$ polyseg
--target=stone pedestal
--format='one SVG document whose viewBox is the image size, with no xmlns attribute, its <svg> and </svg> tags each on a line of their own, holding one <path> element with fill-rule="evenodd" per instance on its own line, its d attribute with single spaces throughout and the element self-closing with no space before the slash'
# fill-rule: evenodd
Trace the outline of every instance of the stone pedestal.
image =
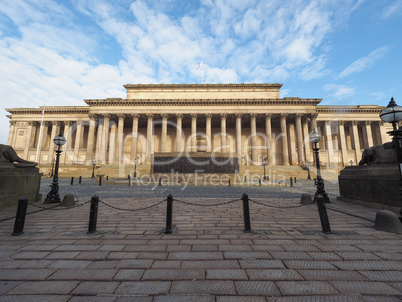
<svg viewBox="0 0 402 302">
<path fill-rule="evenodd" d="M 12 164 L 0 164 L 0 208 L 2 208 L 18 204 L 18 200 L 23 197 L 27 198 L 29 202 L 36 202 L 41 200 L 41 194 L 39 194 L 41 175 L 38 168 L 34 167 L 28 167 L 22 168 L 16 167 Z"/>
<path fill-rule="evenodd" d="M 388 210 L 398 213 L 402 206 L 400 194 L 401 178 L 399 174 L 398 164 L 383 164 L 381 165 L 351 166 L 342 170 L 339 176 L 339 188 L 341 197 L 343 201 L 367 206 L 372 208 Z"/>
</svg>

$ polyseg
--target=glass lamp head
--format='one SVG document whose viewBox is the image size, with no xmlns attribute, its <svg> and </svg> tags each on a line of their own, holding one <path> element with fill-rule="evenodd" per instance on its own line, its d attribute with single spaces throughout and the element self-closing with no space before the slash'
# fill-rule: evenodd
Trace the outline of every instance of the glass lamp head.
<svg viewBox="0 0 402 302">
<path fill-rule="evenodd" d="M 55 145 L 60 146 L 64 145 L 66 143 L 66 139 L 63 137 L 61 133 L 59 135 L 55 137 L 53 141 L 54 141 Z"/>
<path fill-rule="evenodd" d="M 316 129 L 315 128 L 311 134 L 310 133 L 310 138 L 309 138 L 312 143 L 318 143 L 321 139 L 321 135 L 317 133 Z"/>
<path fill-rule="evenodd" d="M 393 97 L 392 97 L 390 102 L 389 102 L 388 106 L 381 111 L 380 116 L 381 120 L 388 123 L 396 123 L 402 120 L 402 107 L 397 105 Z"/>
</svg>

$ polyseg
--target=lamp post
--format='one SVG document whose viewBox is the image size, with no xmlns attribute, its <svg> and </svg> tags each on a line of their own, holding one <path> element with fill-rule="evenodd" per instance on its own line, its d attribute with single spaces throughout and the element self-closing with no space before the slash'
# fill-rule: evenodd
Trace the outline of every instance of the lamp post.
<svg viewBox="0 0 402 302">
<path fill-rule="evenodd" d="M 308 173 L 308 175 L 307 180 L 311 180 L 310 168 L 310 164 L 309 160 L 306 160 L 307 167 Z"/>
<path fill-rule="evenodd" d="M 95 172 L 94 174 L 95 170 L 96 160 L 95 157 L 92 161 L 93 169 L 91 178 L 95 178 Z"/>
<path fill-rule="evenodd" d="M 321 176 L 320 168 L 319 155 L 319 149 L 317 145 L 321 138 L 321 136 L 317 133 L 315 129 L 314 129 L 310 136 L 310 140 L 314 145 L 313 150 L 315 155 L 315 159 L 317 171 L 317 190 L 314 197 L 314 201 L 317 205 L 319 213 L 322 229 L 324 233 L 330 233 L 331 231 L 327 213 L 325 203 L 329 203 L 329 199 L 325 191 L 324 186 L 324 182 Z"/>
<path fill-rule="evenodd" d="M 353 160 L 350 160 L 350 165 L 353 166 Z"/>
<path fill-rule="evenodd" d="M 63 137 L 61 133 L 53 139 L 54 143 L 59 147 L 56 151 L 56 157 L 54 173 L 53 178 L 53 183 L 50 185 L 51 189 L 49 193 L 47 195 L 45 199 L 44 203 L 59 203 L 61 202 L 59 194 L 58 174 L 60 153 L 61 153 L 60 147 L 66 143 L 66 139 Z"/>
<path fill-rule="evenodd" d="M 52 159 L 52 168 L 50 177 L 53 177 L 54 173 L 54 169 L 55 159 Z"/>
<path fill-rule="evenodd" d="M 266 174 L 266 168 L 265 168 L 267 164 L 267 161 L 264 159 L 262 162 L 262 164 L 264 168 L 264 173 L 263 180 L 266 180 L 267 179 Z"/>
<path fill-rule="evenodd" d="M 137 159 L 135 159 L 134 163 L 135 161 L 134 172 L 134 178 L 136 178 L 136 173 L 137 175 L 136 171 Z"/>
</svg>

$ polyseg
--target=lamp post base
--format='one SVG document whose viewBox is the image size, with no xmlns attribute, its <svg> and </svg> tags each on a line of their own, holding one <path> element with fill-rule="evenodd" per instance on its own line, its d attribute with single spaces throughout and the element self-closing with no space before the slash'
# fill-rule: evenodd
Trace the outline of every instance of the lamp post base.
<svg viewBox="0 0 402 302">
<path fill-rule="evenodd" d="M 51 189 L 51 190 L 47 195 L 44 202 L 45 204 L 50 203 L 59 203 L 61 202 L 59 194 L 59 187 L 58 183 L 53 183 L 50 185 Z"/>
</svg>

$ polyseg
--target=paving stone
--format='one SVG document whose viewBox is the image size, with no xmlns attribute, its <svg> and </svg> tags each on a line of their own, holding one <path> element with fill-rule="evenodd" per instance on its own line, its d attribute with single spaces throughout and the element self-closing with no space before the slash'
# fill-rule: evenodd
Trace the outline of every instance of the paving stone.
<svg viewBox="0 0 402 302">
<path fill-rule="evenodd" d="M 90 252 L 82 252 L 74 259 L 85 260 L 105 260 L 107 257 L 109 253 L 110 252 L 104 251 L 92 251 Z"/>
<path fill-rule="evenodd" d="M 56 268 L 63 269 L 61 268 L 72 269 L 83 269 L 90 265 L 91 263 L 91 261 L 79 260 L 58 260 L 49 265 L 49 268 Z"/>
<path fill-rule="evenodd" d="M 168 258 L 170 260 L 210 260 L 223 259 L 223 254 L 220 252 L 170 252 Z"/>
<path fill-rule="evenodd" d="M 56 269 L 1 269 L 0 272 L 0 280 L 5 280 L 9 281 L 16 280 L 44 280 L 46 279 L 56 271 Z"/>
<path fill-rule="evenodd" d="M 240 296 L 232 297 L 234 296 L 218 296 L 216 299 L 217 302 L 266 302 L 266 300 L 264 297 L 260 297 Z"/>
<path fill-rule="evenodd" d="M 0 301 L 3 302 L 63 302 L 72 301 L 70 295 L 17 295 L 13 296 L 12 295 L 8 296 L 4 296 L 0 297 Z"/>
<path fill-rule="evenodd" d="M 218 245 L 219 251 L 228 252 L 232 251 L 239 252 L 243 252 L 252 251 L 252 250 L 251 246 L 247 245 Z"/>
<path fill-rule="evenodd" d="M 284 260 L 285 265 L 289 268 L 298 269 L 337 269 L 332 264 L 326 261 L 318 261 L 298 260 Z"/>
<path fill-rule="evenodd" d="M 146 270 L 140 269 L 122 269 L 117 272 L 117 273 L 113 278 L 113 280 L 124 281 L 136 281 L 141 280 L 142 277 L 145 271 Z"/>
<path fill-rule="evenodd" d="M 112 294 L 118 286 L 121 283 L 117 282 L 113 282 L 109 281 L 110 282 L 83 282 L 78 285 L 73 291 L 72 294 L 77 295 L 91 295 L 108 294 Z"/>
<path fill-rule="evenodd" d="M 308 252 L 307 254 L 315 260 L 342 260 L 342 258 L 336 254 L 332 252 Z"/>
<path fill-rule="evenodd" d="M 263 251 L 267 252 L 274 251 L 284 251 L 284 247 L 277 245 L 270 246 L 260 245 L 253 245 L 252 248 L 255 251 Z"/>
<path fill-rule="evenodd" d="M 335 296 L 327 295 L 324 296 L 320 295 L 315 295 L 311 296 L 299 296 L 277 297 L 267 297 L 267 302 L 363 302 L 363 298 L 361 296 L 353 295 L 346 295 L 338 296 L 340 295 Z"/>
<path fill-rule="evenodd" d="M 198 296 L 190 295 L 170 295 L 168 296 L 156 296 L 153 301 L 156 302 L 195 302 L 193 301 L 200 302 L 215 302 L 215 296 L 205 295 L 196 295 Z"/>
<path fill-rule="evenodd" d="M 298 259 L 303 260 L 313 260 L 313 258 L 306 253 L 304 252 L 270 252 L 274 259 L 284 260 L 285 259 L 290 259 L 294 260 Z"/>
<path fill-rule="evenodd" d="M 104 281 L 112 280 L 114 276 L 118 271 L 114 269 L 59 269 L 53 275 L 49 277 L 49 280 L 68 280 L 99 281 L 101 280 Z"/>
<path fill-rule="evenodd" d="M 56 261 L 52 260 L 45 260 L 41 259 L 43 260 L 34 260 L 28 261 L 20 265 L 19 268 L 33 268 L 37 269 L 46 268 L 48 267 Z"/>
<path fill-rule="evenodd" d="M 220 280 L 218 281 L 173 281 L 171 292 L 173 294 L 200 294 L 221 295 L 235 295 L 236 291 L 234 285 L 232 281 L 224 281 Z"/>
<path fill-rule="evenodd" d="M 266 252 L 224 252 L 224 258 L 227 259 L 272 259 L 272 257 L 270 253 Z"/>
<path fill-rule="evenodd" d="M 345 260 L 380 260 L 381 258 L 371 253 L 361 252 L 337 252 L 337 254 Z"/>
<path fill-rule="evenodd" d="M 278 281 L 276 283 L 282 295 L 288 296 L 295 295 L 335 295 L 339 293 L 332 285 L 325 281 L 296 281 L 298 282 L 290 281 Z"/>
<path fill-rule="evenodd" d="M 273 280 L 271 281 L 280 280 L 303 280 L 303 278 L 297 271 L 290 269 L 247 269 L 247 273 L 251 281 L 252 280 Z"/>
<path fill-rule="evenodd" d="M 379 296 L 375 295 L 377 296 L 364 296 L 363 299 L 364 302 L 385 302 L 383 301 L 392 302 L 400 302 L 400 298 L 396 297 L 386 296 Z"/>
<path fill-rule="evenodd" d="M 171 286 L 171 282 L 141 281 L 136 282 L 122 282 L 115 292 L 116 294 L 120 294 L 124 295 L 128 294 L 143 295 L 154 295 L 167 294 Z"/>
<path fill-rule="evenodd" d="M 239 269 L 207 269 L 206 272 L 206 279 L 210 279 L 212 280 L 216 279 L 227 280 L 248 280 L 247 274 L 246 274 L 245 270 Z"/>
<path fill-rule="evenodd" d="M 145 296 L 122 296 L 124 297 L 120 297 L 114 302 L 152 302 L 154 298 L 153 297 Z M 161 296 L 164 297 L 166 296 Z"/>
<path fill-rule="evenodd" d="M 191 248 L 193 247 L 190 245 L 168 245 L 166 251 L 167 252 L 184 252 L 197 251 Z M 207 249 L 201 249 L 198 251 L 205 251 L 209 249 Z M 200 244 L 199 246 L 201 246 Z M 217 252 L 217 249 L 216 250 Z"/>
<path fill-rule="evenodd" d="M 11 257 L 14 259 L 18 260 L 25 259 L 30 259 L 28 260 L 35 259 L 42 259 L 49 255 L 49 252 L 22 252 L 15 254 Z"/>
<path fill-rule="evenodd" d="M 201 269 L 196 270 L 194 269 L 150 269 L 145 272 L 142 278 L 142 280 L 184 280 L 193 279 L 191 280 L 198 279 L 205 279 L 205 271 Z"/>
<path fill-rule="evenodd" d="M 212 239 L 206 240 L 200 240 L 198 239 L 194 240 L 190 240 L 182 239 L 184 240 L 180 240 L 180 245 L 184 244 L 185 245 L 203 245 L 201 244 L 210 245 L 229 245 L 230 243 L 231 242 L 227 239 L 220 239 L 210 240 Z"/>
<path fill-rule="evenodd" d="M 279 260 L 251 260 L 246 259 L 246 260 L 239 260 L 241 268 L 285 268 L 284 264 Z"/>
<path fill-rule="evenodd" d="M 19 285 L 7 294 L 29 295 L 42 294 L 51 295 L 55 294 L 56 295 L 63 295 L 68 294 L 80 283 L 77 281 L 27 281 Z"/>
<path fill-rule="evenodd" d="M 4 295 L 8 292 L 22 283 L 22 281 L 0 281 L 0 296 Z"/>
<path fill-rule="evenodd" d="M 399 290 L 400 293 L 402 293 L 402 282 L 393 282 L 389 283 L 390 285 L 398 290 Z M 398 280 L 401 281 L 401 280 L 402 279 Z"/>
<path fill-rule="evenodd" d="M 101 261 L 94 261 L 86 268 L 89 269 L 118 269 L 119 260 L 105 260 Z"/>
<path fill-rule="evenodd" d="M 7 260 L 1 260 L 0 263 L 0 269 L 7 268 L 15 268 L 19 267 L 24 264 L 28 262 L 27 260 L 13 260 L 9 259 Z"/>
<path fill-rule="evenodd" d="M 312 280 L 319 280 L 317 281 L 324 280 L 367 280 L 367 278 L 355 271 L 351 271 L 331 270 L 318 270 L 312 269 L 314 270 L 298 270 L 298 271 L 304 278 L 304 279 L 309 281 Z"/>
<path fill-rule="evenodd" d="M 115 302 L 117 298 L 118 297 L 111 297 L 93 296 L 89 296 L 85 295 L 87 296 L 75 296 L 71 298 L 68 302 Z"/>
<path fill-rule="evenodd" d="M 366 277 L 370 280 L 375 281 L 398 281 L 402 280 L 402 271 L 359 271 L 359 273 Z"/>
<path fill-rule="evenodd" d="M 321 250 L 315 246 L 301 245 L 284 245 L 283 248 L 283 250 L 290 252 L 318 252 Z"/>
<path fill-rule="evenodd" d="M 126 259 L 135 259 L 138 257 L 139 253 L 140 252 L 112 252 L 108 255 L 107 259 L 111 260 Z"/>
<path fill-rule="evenodd" d="M 165 252 L 167 247 L 167 245 L 128 245 L 122 250 L 125 252 Z"/>
<path fill-rule="evenodd" d="M 51 251 L 58 247 L 58 245 L 28 245 L 23 247 L 19 250 L 24 251 Z"/>
<path fill-rule="evenodd" d="M 375 252 L 375 256 L 376 255 L 380 257 L 385 260 L 402 260 L 402 253 L 383 252 Z"/>
<path fill-rule="evenodd" d="M 236 289 L 239 295 L 251 295 L 272 296 L 280 296 L 280 293 L 277 287 L 274 282 L 270 281 L 236 281 L 235 283 Z"/>
<path fill-rule="evenodd" d="M 195 252 L 202 251 L 208 251 L 217 252 L 218 250 L 218 246 L 216 245 L 202 245 L 196 244 L 191 247 L 191 251 Z M 179 246 L 180 248 L 180 245 Z"/>
<path fill-rule="evenodd" d="M 331 263 L 340 269 L 345 270 L 398 270 L 402 270 L 402 262 L 394 261 L 332 261 Z"/>
<path fill-rule="evenodd" d="M 154 260 L 158 259 L 159 260 L 163 260 L 167 259 L 168 255 L 168 253 L 156 252 L 142 252 L 138 255 L 137 259 L 150 259 Z"/>
<path fill-rule="evenodd" d="M 177 269 L 181 267 L 181 261 L 168 261 L 170 260 L 163 261 L 155 260 L 152 265 L 152 269 L 164 269 L 168 268 Z"/>
<path fill-rule="evenodd" d="M 53 252 L 47 256 L 46 257 L 45 259 L 64 260 L 69 260 L 73 259 L 81 253 L 79 252 Z"/>
<path fill-rule="evenodd" d="M 385 295 L 383 294 L 395 295 L 402 294 L 399 291 L 387 284 L 382 282 L 357 281 L 329 281 L 333 286 L 343 294 L 346 293 L 372 294 L 380 294 Z"/>
<path fill-rule="evenodd" d="M 131 268 L 142 269 L 146 269 L 150 268 L 153 262 L 153 260 L 142 260 L 138 259 L 140 260 L 120 260 L 118 264 L 118 267 L 121 268 Z"/>
<path fill-rule="evenodd" d="M 208 269 L 214 269 L 223 268 L 221 269 L 228 268 L 240 268 L 239 264 L 237 261 L 233 260 L 219 260 L 221 261 L 216 260 L 212 260 L 210 261 L 183 261 L 182 263 L 182 267 L 183 269 L 187 268 L 191 268 L 195 269 L 199 268 Z"/>
<path fill-rule="evenodd" d="M 96 245 L 63 245 L 56 248 L 55 251 L 93 251 L 98 249 L 100 247 Z"/>
</svg>

